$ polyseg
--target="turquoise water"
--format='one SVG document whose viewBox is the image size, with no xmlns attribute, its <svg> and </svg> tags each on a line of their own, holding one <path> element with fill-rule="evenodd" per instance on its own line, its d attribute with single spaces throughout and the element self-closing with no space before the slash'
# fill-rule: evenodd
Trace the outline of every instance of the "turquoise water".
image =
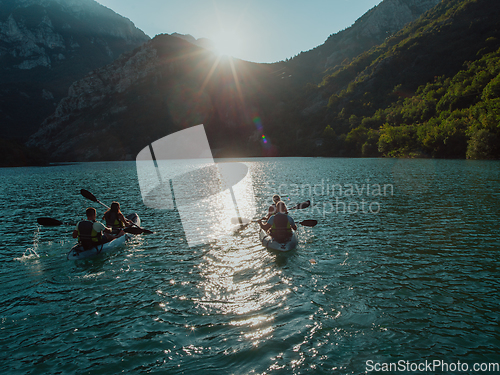
<svg viewBox="0 0 500 375">
<path fill-rule="evenodd" d="M 264 214 L 272 194 L 280 190 L 290 204 L 311 200 L 314 206 L 293 213 L 295 220 L 316 219 L 320 222 L 313 228 L 300 227 L 298 248 L 289 254 L 275 254 L 260 247 L 255 223 L 204 245 L 188 248 L 177 212 L 155 210 L 143 205 L 134 162 L 92 163 L 36 168 L 0 169 L 0 195 L 3 217 L 0 248 L 1 316 L 0 374 L 145 374 L 352 374 L 371 373 L 376 364 L 406 363 L 406 367 L 439 360 L 449 365 L 448 371 L 425 371 L 429 373 L 452 373 L 454 363 L 468 364 L 470 374 L 473 364 L 500 363 L 499 295 L 500 235 L 500 163 L 485 161 L 288 158 L 243 160 L 250 169 L 257 205 Z M 90 203 L 78 193 L 84 187 L 106 204 L 119 200 L 125 213 L 137 211 L 144 227 L 155 231 L 155 235 L 139 236 L 110 254 L 87 262 L 66 261 L 66 255 L 73 243 L 71 225 L 52 228 L 38 227 L 35 218 L 45 216 L 76 223 Z M 101 216 L 104 208 L 94 204 Z"/>
</svg>

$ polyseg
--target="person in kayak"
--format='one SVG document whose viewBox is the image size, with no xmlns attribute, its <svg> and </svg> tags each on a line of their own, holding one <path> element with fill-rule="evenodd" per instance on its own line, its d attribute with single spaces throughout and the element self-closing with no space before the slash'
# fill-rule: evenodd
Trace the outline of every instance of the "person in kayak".
<svg viewBox="0 0 500 375">
<path fill-rule="evenodd" d="M 118 236 L 111 235 L 112 229 L 107 227 L 103 224 L 96 221 L 96 211 L 94 207 L 89 207 L 86 211 L 87 220 L 83 220 L 78 223 L 76 229 L 73 231 L 72 236 L 73 238 L 77 238 L 84 248 L 86 250 L 90 249 L 96 246 L 110 241 Z"/>
<path fill-rule="evenodd" d="M 292 230 L 297 230 L 297 227 L 292 217 L 288 215 L 287 209 L 285 203 L 279 200 L 276 205 L 277 213 L 271 216 L 264 225 L 261 220 L 257 221 L 262 229 L 270 234 L 276 241 L 281 242 L 286 242 L 293 234 Z"/>
<path fill-rule="evenodd" d="M 276 213 L 276 207 L 277 203 L 281 201 L 281 197 L 279 195 L 275 194 L 272 198 L 273 202 L 274 203 L 270 205 L 268 209 L 268 213 L 264 218 L 263 216 L 262 220 L 269 220 L 270 217 Z"/>
<path fill-rule="evenodd" d="M 112 228 L 113 232 L 111 232 L 119 237 L 126 233 L 122 230 L 127 226 L 131 226 L 131 221 L 125 218 L 120 209 L 120 204 L 117 202 L 113 202 L 108 210 L 104 214 L 102 219 L 106 221 L 106 226 Z"/>
</svg>

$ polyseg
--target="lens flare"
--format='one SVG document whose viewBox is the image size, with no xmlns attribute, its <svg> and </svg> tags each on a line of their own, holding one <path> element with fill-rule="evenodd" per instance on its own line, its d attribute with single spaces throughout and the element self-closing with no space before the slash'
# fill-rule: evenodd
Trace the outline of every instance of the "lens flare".
<svg viewBox="0 0 500 375">
<path fill-rule="evenodd" d="M 264 128 L 263 127 L 262 122 L 259 116 L 255 116 L 253 119 L 254 124 L 259 132 L 260 131 Z"/>
</svg>

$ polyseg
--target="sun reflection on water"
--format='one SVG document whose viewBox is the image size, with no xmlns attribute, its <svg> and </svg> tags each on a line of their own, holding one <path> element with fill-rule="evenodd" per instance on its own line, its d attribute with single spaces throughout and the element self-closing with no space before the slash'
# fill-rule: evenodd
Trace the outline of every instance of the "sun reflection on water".
<svg viewBox="0 0 500 375">
<path fill-rule="evenodd" d="M 200 296 L 195 302 L 196 306 L 208 315 L 217 315 L 222 314 L 232 317 L 228 325 L 242 329 L 239 333 L 241 339 L 256 345 L 265 338 L 271 338 L 274 330 L 274 319 L 273 308 L 281 306 L 290 292 L 286 282 L 283 282 L 283 273 L 270 262 L 268 254 L 250 244 L 241 245 L 237 247 L 228 239 L 218 243 L 205 257 L 203 261 L 199 266 L 201 281 L 198 285 Z M 221 242 L 225 242 L 225 246 L 221 246 Z"/>
<path fill-rule="evenodd" d="M 278 335 L 283 323 L 279 313 L 291 314 L 289 302 L 296 287 L 291 276 L 284 267 L 283 260 L 275 254 L 264 249 L 258 240 L 257 226 L 253 224 L 242 226 L 237 230 L 227 231 L 232 226 L 230 220 L 232 216 L 255 218 L 254 200 L 240 198 L 254 195 L 253 186 L 260 185 L 253 180 L 260 174 L 250 173 L 233 187 L 233 198 L 230 190 L 226 189 L 203 199 L 193 200 L 189 203 L 190 215 L 183 216 L 183 227 L 190 226 L 190 220 L 196 221 L 198 215 L 206 215 L 210 224 L 203 227 L 197 226 L 197 230 L 213 240 L 189 251 L 194 257 L 183 256 L 182 250 L 176 251 L 175 262 L 182 262 L 180 269 L 174 264 L 170 267 L 171 271 L 162 285 L 157 286 L 156 292 L 160 297 L 159 309 L 170 314 L 164 318 L 177 324 L 182 337 L 188 342 L 201 339 L 219 343 L 220 347 L 231 352 L 264 345 Z M 235 340 L 242 345 L 226 347 L 227 340 Z M 251 164 L 249 168 L 254 173 L 255 166 Z M 189 279 L 184 278 L 188 267 Z M 179 192 L 176 199 L 183 193 Z M 239 213 L 235 208 L 236 202 Z"/>
</svg>

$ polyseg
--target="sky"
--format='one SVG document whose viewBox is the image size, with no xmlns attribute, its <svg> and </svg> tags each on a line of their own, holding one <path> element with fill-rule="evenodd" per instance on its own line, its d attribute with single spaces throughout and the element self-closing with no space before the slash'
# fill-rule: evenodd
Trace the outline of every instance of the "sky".
<svg viewBox="0 0 500 375">
<path fill-rule="evenodd" d="M 96 0 L 101 4 L 129 19 L 140 29 L 152 38 L 159 34 L 189 34 L 196 38 L 208 38 L 213 42 L 219 53 L 254 62 L 269 63 L 284 60 L 323 44 L 328 37 L 350 26 L 360 17 L 370 9 L 379 4 L 382 0 L 206 0 Z"/>
</svg>

